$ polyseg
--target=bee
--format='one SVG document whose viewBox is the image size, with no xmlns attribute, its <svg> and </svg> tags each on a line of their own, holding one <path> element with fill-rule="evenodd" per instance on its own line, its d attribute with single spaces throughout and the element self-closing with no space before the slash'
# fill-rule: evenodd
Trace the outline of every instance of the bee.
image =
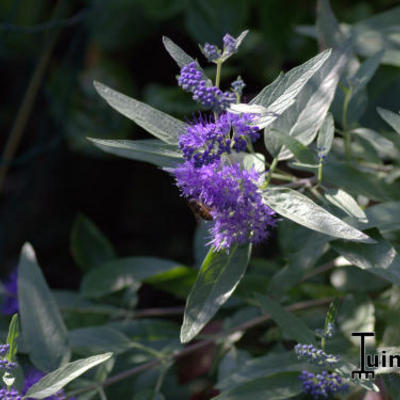
<svg viewBox="0 0 400 400">
<path fill-rule="evenodd" d="M 200 217 L 205 220 L 209 221 L 213 220 L 213 219 L 210 213 L 211 210 L 208 208 L 203 204 L 193 199 L 189 199 L 188 201 L 188 205 L 196 217 Z"/>
</svg>

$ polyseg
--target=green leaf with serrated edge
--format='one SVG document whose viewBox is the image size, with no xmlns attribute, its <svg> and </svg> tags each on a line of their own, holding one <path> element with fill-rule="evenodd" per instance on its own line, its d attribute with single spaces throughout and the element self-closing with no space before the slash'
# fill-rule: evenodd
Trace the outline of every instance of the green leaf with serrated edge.
<svg viewBox="0 0 400 400">
<path fill-rule="evenodd" d="M 311 151 L 304 145 L 293 137 L 281 132 L 272 129 L 265 133 L 264 139 L 268 134 L 268 144 L 270 152 L 273 157 L 279 157 L 279 154 L 287 148 L 302 163 L 311 164 L 315 162 L 314 157 Z"/>
<path fill-rule="evenodd" d="M 92 354 L 98 354 L 99 351 L 106 351 L 111 352 L 114 354 L 120 354 L 132 348 L 130 339 L 119 331 L 106 326 L 92 326 L 94 327 L 78 328 L 70 331 L 69 336 L 71 347 L 75 353 L 83 354 L 87 355 Z"/>
<path fill-rule="evenodd" d="M 102 232 L 99 229 L 89 218 L 82 214 L 79 214 L 73 224 L 71 235 L 71 246 L 72 254 L 76 262 L 84 271 L 97 266 L 101 263 L 107 261 L 116 257 L 115 251 L 112 245 Z"/>
<path fill-rule="evenodd" d="M 13 362 L 17 353 L 18 345 L 17 340 L 19 336 L 19 325 L 18 314 L 14 314 L 9 325 L 9 328 L 7 338 L 7 342 L 5 342 L 9 345 L 9 349 L 7 353 L 6 357 L 8 361 Z"/>
<path fill-rule="evenodd" d="M 375 274 L 384 279 L 397 285 L 400 285 L 400 258 L 393 246 L 379 235 L 376 232 L 373 236 L 376 241 L 376 243 L 366 245 L 361 243 L 356 243 L 337 241 L 331 243 L 331 247 L 355 266 Z"/>
<path fill-rule="evenodd" d="M 35 254 L 31 245 L 27 243 L 22 248 L 18 269 L 18 290 L 19 310 L 21 321 L 22 333 L 26 347 L 32 362 L 37 368 L 43 371 L 50 371 L 55 369 L 68 360 L 70 356 L 70 350 L 68 342 L 68 333 L 56 303 L 37 263 Z"/>
<path fill-rule="evenodd" d="M 281 73 L 275 81 L 262 89 L 260 93 L 250 101 L 249 105 L 260 105 L 264 107 L 268 110 L 272 105 L 280 103 L 285 104 L 286 101 L 296 96 L 312 76 L 320 69 L 331 54 L 331 50 L 327 50 L 320 53 L 306 62 L 292 69 L 284 74 Z"/>
<path fill-rule="evenodd" d="M 264 190 L 262 195 L 265 203 L 280 215 L 308 228 L 324 234 L 339 238 L 366 243 L 371 243 L 375 242 L 362 232 L 336 217 L 315 203 L 309 198 L 294 190 L 283 187 L 272 187 Z"/>
<path fill-rule="evenodd" d="M 43 399 L 53 395 L 69 383 L 90 369 L 100 364 L 109 359 L 112 355 L 112 353 L 105 353 L 102 354 L 83 359 L 76 360 L 67 364 L 48 374 L 30 388 L 24 398 Z"/>
<path fill-rule="evenodd" d="M 297 317 L 292 313 L 288 311 L 277 302 L 267 296 L 258 294 L 255 294 L 255 299 L 263 310 L 270 315 L 273 320 L 278 324 L 286 336 L 300 343 L 317 345 L 314 332 L 305 324 L 303 320 Z"/>
<path fill-rule="evenodd" d="M 81 286 L 81 291 L 84 296 L 94 298 L 103 296 L 120 290 L 143 281 L 148 278 L 180 266 L 178 262 L 151 257 L 128 257 L 113 260 L 105 263 L 94 270 L 88 272 L 83 278 Z"/>
<path fill-rule="evenodd" d="M 95 146 L 108 153 L 129 159 L 147 162 L 160 167 L 176 167 L 178 164 L 183 162 L 182 154 L 176 145 L 167 144 L 157 139 L 132 140 L 107 140 L 91 138 L 88 138 Z"/>
<path fill-rule="evenodd" d="M 285 373 L 280 373 L 268 377 L 258 378 L 247 382 L 233 389 L 229 389 L 223 392 L 214 398 L 214 400 L 244 400 L 248 399 L 255 400 L 285 400 L 298 395 L 303 391 L 301 382 L 298 377 L 300 373 L 296 372 L 289 372 Z"/>
<path fill-rule="evenodd" d="M 324 189 L 324 196 L 329 202 L 337 207 L 343 211 L 348 215 L 355 218 L 359 219 L 363 222 L 367 222 L 366 214 L 361 208 L 353 197 L 342 189 Z"/>
<path fill-rule="evenodd" d="M 222 250 L 218 251 L 211 249 L 204 260 L 193 287 L 187 299 L 182 327 L 180 336 L 182 343 L 186 343 L 193 339 L 204 327 L 208 323 L 218 310 L 229 298 L 245 273 L 249 260 L 251 252 L 251 245 L 241 245 L 231 249 L 229 254 Z"/>
<path fill-rule="evenodd" d="M 397 114 L 389 110 L 388 110 L 378 107 L 377 110 L 378 114 L 398 133 L 400 134 L 400 114 Z"/>
<path fill-rule="evenodd" d="M 334 137 L 334 120 L 330 112 L 326 116 L 324 121 L 318 133 L 317 141 L 317 145 L 318 149 L 326 155 L 330 152 L 332 145 Z"/>
<path fill-rule="evenodd" d="M 332 52 L 332 54 L 329 58 L 304 86 L 298 95 L 295 103 L 270 125 L 267 130 L 272 129 L 288 134 L 306 145 L 310 144 L 314 139 L 317 133 L 324 121 L 328 110 L 333 99 L 340 76 L 348 60 L 348 55 L 350 46 L 347 42 L 343 47 Z M 290 158 L 291 152 L 287 150 L 282 152 L 279 156 L 279 160 Z M 268 139 L 268 133 L 266 133 L 265 138 L 266 144 Z"/>
<path fill-rule="evenodd" d="M 110 106 L 128 118 L 135 122 L 149 133 L 166 143 L 174 145 L 178 143 L 179 136 L 186 130 L 187 124 L 173 117 L 150 106 L 116 91 L 101 83 L 95 81 L 94 85 L 99 95 L 105 99 Z"/>
<path fill-rule="evenodd" d="M 216 385 L 217 389 L 223 391 L 233 389 L 241 385 L 246 382 L 259 378 L 264 378 L 283 372 L 300 372 L 308 367 L 309 364 L 298 359 L 294 352 L 287 352 L 283 353 L 270 353 L 265 356 L 254 358 L 246 361 L 228 376 Z"/>
</svg>

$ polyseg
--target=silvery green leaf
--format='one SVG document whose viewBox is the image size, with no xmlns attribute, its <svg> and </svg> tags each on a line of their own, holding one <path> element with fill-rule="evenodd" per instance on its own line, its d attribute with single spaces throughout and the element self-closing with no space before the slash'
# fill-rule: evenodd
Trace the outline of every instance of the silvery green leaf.
<svg viewBox="0 0 400 400">
<path fill-rule="evenodd" d="M 339 238 L 345 239 L 358 242 L 369 243 L 375 242 L 362 232 L 336 217 L 315 203 L 310 199 L 297 191 L 283 187 L 270 187 L 263 191 L 263 198 L 266 204 L 280 215 L 308 228 L 324 234 Z"/>
<path fill-rule="evenodd" d="M 365 128 L 358 128 L 351 131 L 351 134 L 357 137 L 357 136 L 367 141 L 377 152 L 380 158 L 384 158 L 399 159 L 399 152 L 390 140 L 385 137 L 377 132 L 373 130 Z M 399 130 L 400 128 L 400 115 L 399 117 Z"/>
<path fill-rule="evenodd" d="M 218 251 L 211 249 L 204 260 L 195 282 L 187 299 L 180 338 L 182 343 L 186 343 L 193 339 L 204 327 L 208 323 L 218 310 L 229 298 L 239 283 L 245 272 L 249 261 L 251 250 L 251 245 L 244 245 L 233 247 L 228 255 L 224 250 Z"/>
<path fill-rule="evenodd" d="M 163 35 L 162 40 L 165 48 L 170 55 L 175 61 L 178 65 L 179 67 L 183 67 L 183 66 L 192 62 L 196 61 L 177 45 L 169 38 Z"/>
<path fill-rule="evenodd" d="M 263 114 L 267 113 L 267 109 L 263 106 L 262 105 L 254 104 L 239 103 L 237 104 L 233 104 L 229 107 L 229 111 L 235 113 L 246 113 Z"/>
<path fill-rule="evenodd" d="M 14 314 L 9 325 L 8 333 L 6 342 L 9 346 L 9 349 L 6 355 L 7 360 L 11 362 L 13 362 L 15 358 L 17 353 L 18 345 L 17 340 L 19 336 L 19 325 L 18 314 Z"/>
<path fill-rule="evenodd" d="M 396 7 L 389 10 L 352 25 L 350 32 L 354 48 L 356 52 L 365 57 L 370 57 L 383 49 L 385 52 L 383 56 L 382 63 L 400 66 L 400 7 Z"/>
<path fill-rule="evenodd" d="M 389 110 L 388 110 L 378 107 L 377 109 L 378 113 L 395 131 L 400 134 L 400 114 L 397 114 Z"/>
<path fill-rule="evenodd" d="M 332 145 L 334 137 L 334 120 L 332 114 L 328 113 L 319 131 L 317 139 L 317 146 L 326 156 L 330 151 Z"/>
<path fill-rule="evenodd" d="M 311 164 L 315 162 L 314 157 L 311 151 L 304 145 L 300 142 L 294 138 L 282 132 L 274 130 L 270 130 L 267 132 L 265 132 L 264 137 L 266 144 L 268 143 L 271 154 L 274 158 L 279 156 L 280 153 L 288 149 L 299 161 L 305 164 Z M 268 134 L 268 140 L 266 137 Z"/>
<path fill-rule="evenodd" d="M 339 188 L 340 189 L 325 189 L 325 198 L 331 203 L 342 210 L 348 215 L 358 219 L 362 222 L 368 222 L 365 212 L 361 208 L 353 197 L 349 194 L 343 190 Z"/>
<path fill-rule="evenodd" d="M 21 320 L 22 334 L 26 346 L 31 360 L 36 367 L 43 371 L 50 371 L 57 368 L 70 357 L 70 349 L 68 341 L 68 332 L 61 315 L 60 311 L 37 263 L 35 253 L 31 245 L 27 242 L 22 249 L 20 259 L 18 266 L 18 289 L 19 311 Z"/>
<path fill-rule="evenodd" d="M 274 121 L 287 109 L 295 102 L 296 97 L 310 79 L 325 63 L 330 58 L 331 50 L 326 50 L 305 63 L 299 66 L 294 68 L 287 73 L 278 77 L 272 84 L 265 87 L 249 104 L 258 104 L 264 106 L 268 111 L 263 115 L 255 123 L 260 129 L 269 125 Z"/>
<path fill-rule="evenodd" d="M 130 140 L 107 140 L 91 138 L 87 138 L 96 145 L 95 146 L 108 153 L 114 154 L 121 157 L 148 162 L 160 167 L 176 167 L 179 163 L 183 162 L 182 154 L 177 146 L 165 143 L 160 140 L 156 139 Z"/>
<path fill-rule="evenodd" d="M 98 355 L 83 359 L 80 359 L 67 364 L 48 374 L 30 388 L 29 389 L 25 397 L 37 399 L 43 399 L 53 395 L 73 380 L 84 373 L 88 370 L 109 359 L 112 355 L 112 353 L 107 353 Z"/>
<path fill-rule="evenodd" d="M 254 168 L 259 174 L 263 174 L 265 171 L 265 157 L 263 154 L 259 153 L 254 153 L 252 154 L 246 154 L 243 159 L 243 164 L 244 168 L 248 170 Z"/>
<path fill-rule="evenodd" d="M 151 134 L 168 144 L 176 145 L 178 142 L 179 135 L 186 130 L 187 124 L 171 116 L 148 105 L 125 95 L 119 92 L 114 90 L 103 84 L 95 81 L 94 85 L 97 91 L 107 102 L 110 106 L 122 114 L 136 123 Z"/>
<path fill-rule="evenodd" d="M 341 73 L 348 60 L 349 44 L 335 51 L 323 65 L 311 78 L 305 85 L 298 95 L 295 103 L 270 125 L 268 129 L 274 129 L 294 137 L 305 145 L 310 144 L 314 139 L 318 131 L 323 123 L 327 112 L 333 99 Z M 280 160 L 290 158 L 291 152 L 287 150 L 278 155 Z M 266 133 L 265 137 L 267 148 L 268 134 Z"/>
</svg>

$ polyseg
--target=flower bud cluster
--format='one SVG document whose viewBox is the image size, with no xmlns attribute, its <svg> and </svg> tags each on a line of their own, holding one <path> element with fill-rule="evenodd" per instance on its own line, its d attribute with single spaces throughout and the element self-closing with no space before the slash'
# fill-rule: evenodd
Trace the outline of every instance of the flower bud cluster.
<svg viewBox="0 0 400 400">
<path fill-rule="evenodd" d="M 9 360 L 4 359 L 0 359 L 0 369 L 5 369 L 3 370 L 9 371 L 17 367 L 17 363 L 8 361 Z"/>
<path fill-rule="evenodd" d="M 22 397 L 17 390 L 14 389 L 2 388 L 0 390 L 0 400 L 22 400 Z"/>
<path fill-rule="evenodd" d="M 224 92 L 205 79 L 196 62 L 194 61 L 183 66 L 178 77 L 178 85 L 180 86 L 186 91 L 193 93 L 193 99 L 202 105 L 202 106 L 215 112 L 219 112 L 228 108 L 232 104 L 236 102 L 236 97 L 235 93 L 228 91 Z"/>
<path fill-rule="evenodd" d="M 324 371 L 320 374 L 315 374 L 307 371 L 303 371 L 298 378 L 302 381 L 302 385 L 304 392 L 308 393 L 315 399 L 326 399 L 330 396 L 340 392 L 343 393 L 349 390 L 349 384 L 344 382 L 338 374 L 334 373 L 329 373 L 326 371 Z"/>
<path fill-rule="evenodd" d="M 335 355 L 325 353 L 323 350 L 315 348 L 312 344 L 300 344 L 300 343 L 295 346 L 295 352 L 300 359 L 303 359 L 313 364 L 320 366 L 324 366 L 328 367 L 334 365 L 339 361 L 339 357 Z"/>
<path fill-rule="evenodd" d="M 326 329 L 316 329 L 315 331 L 318 336 L 324 338 L 329 338 L 333 337 L 336 331 L 335 326 L 333 323 L 329 322 Z"/>
<path fill-rule="evenodd" d="M 231 84 L 232 89 L 237 95 L 241 96 L 244 88 L 246 86 L 244 82 L 240 76 L 238 76 L 236 80 L 233 82 Z"/>
<path fill-rule="evenodd" d="M 3 357 L 8 353 L 9 349 L 9 344 L 0 344 L 0 356 Z"/>
</svg>

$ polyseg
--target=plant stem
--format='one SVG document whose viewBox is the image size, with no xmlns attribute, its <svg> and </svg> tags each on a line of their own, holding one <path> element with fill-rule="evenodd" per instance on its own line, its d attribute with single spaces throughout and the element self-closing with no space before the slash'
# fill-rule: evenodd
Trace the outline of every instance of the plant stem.
<svg viewBox="0 0 400 400">
<path fill-rule="evenodd" d="M 265 189 L 269 184 L 272 177 L 272 175 L 278 163 L 278 158 L 275 157 L 272 161 L 272 162 L 270 166 L 269 171 L 264 184 L 262 188 Z"/>
<path fill-rule="evenodd" d="M 215 85 L 218 89 L 220 84 L 221 72 L 222 62 L 218 61 L 217 64 L 216 76 L 215 81 Z"/>
<path fill-rule="evenodd" d="M 172 354 L 169 361 L 173 361 L 179 359 L 200 349 L 208 346 L 234 333 L 247 330 L 257 326 L 270 320 L 271 316 L 269 314 L 265 314 L 241 324 L 233 328 L 227 332 L 222 332 L 214 335 L 208 339 L 190 345 L 178 352 Z M 106 387 L 132 376 L 152 368 L 162 363 L 161 359 L 156 359 L 117 374 L 109 378 L 99 385 L 103 387 Z M 333 299 L 332 297 L 299 302 L 286 307 L 286 310 L 293 312 L 323 306 L 330 303 Z M 67 398 L 69 398 L 98 388 L 99 383 L 95 383 L 73 391 L 67 394 Z"/>
<path fill-rule="evenodd" d="M 347 116 L 349 103 L 351 99 L 353 90 L 351 87 L 345 90 L 345 96 L 343 104 L 343 105 L 342 128 L 345 139 L 345 148 L 346 160 L 349 162 L 351 159 L 351 133 L 347 128 Z"/>
<path fill-rule="evenodd" d="M 44 45 L 38 62 L 36 66 L 23 99 L 7 141 L 2 156 L 2 161 L 0 165 L 0 194 L 1 194 L 8 169 L 17 150 L 25 128 L 33 108 L 35 100 L 52 53 L 54 49 L 58 36 L 58 32 L 49 34 L 48 35 Z M 53 20 L 56 19 L 60 9 L 61 1 L 58 1 L 54 7 L 53 12 Z"/>
</svg>

